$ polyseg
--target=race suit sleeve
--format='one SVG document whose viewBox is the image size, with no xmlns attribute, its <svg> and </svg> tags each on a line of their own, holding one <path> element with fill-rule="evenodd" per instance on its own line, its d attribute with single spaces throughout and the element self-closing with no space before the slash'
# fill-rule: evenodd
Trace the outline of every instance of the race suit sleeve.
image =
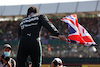
<svg viewBox="0 0 100 67">
<path fill-rule="evenodd" d="M 48 20 L 47 16 L 43 15 L 40 15 L 40 19 L 39 17 L 41 23 L 45 29 L 46 28 L 51 34 L 52 32 L 53 36 L 58 36 L 59 34 L 59 32 L 53 24 Z"/>
</svg>

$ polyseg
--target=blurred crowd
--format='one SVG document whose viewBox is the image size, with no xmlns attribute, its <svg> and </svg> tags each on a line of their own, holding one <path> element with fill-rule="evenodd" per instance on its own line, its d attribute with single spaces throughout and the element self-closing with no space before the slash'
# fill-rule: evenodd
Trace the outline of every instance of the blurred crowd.
<svg viewBox="0 0 100 67">
<path fill-rule="evenodd" d="M 79 44 L 61 44 L 61 45 L 50 45 L 50 44 L 49 45 L 43 45 L 42 47 L 43 47 L 43 57 L 79 57 L 79 58 L 82 58 L 82 57 L 87 57 L 87 58 L 89 57 L 89 58 L 97 57 L 98 58 L 99 57 L 100 58 L 100 46 L 99 46 L 99 48 L 97 52 L 91 51 L 91 49 L 90 49 L 91 47 L 89 46 L 89 47 L 83 45 L 79 45 Z M 99 45 L 100 45 L 100 44 Z"/>
<path fill-rule="evenodd" d="M 0 42 L 1 40 L 4 41 L 10 41 L 14 40 L 14 41 L 18 40 L 18 25 L 20 21 L 0 21 Z M 93 38 L 100 38 L 100 34 L 97 33 L 100 32 L 100 30 L 98 30 L 99 26 L 98 28 L 98 18 L 94 17 L 96 18 L 88 18 L 80 17 L 78 20 L 81 25 L 91 34 Z M 56 27 L 60 32 L 60 34 L 62 34 L 66 36 L 67 38 L 68 34 L 68 27 L 65 23 L 60 21 L 60 19 L 50 19 L 50 20 Z M 41 34 L 41 38 L 44 39 L 51 39 L 49 37 L 50 33 L 51 32 L 49 32 L 44 28 L 42 28 Z"/>
<path fill-rule="evenodd" d="M 14 41 L 18 40 L 18 26 L 19 22 L 17 21 L 18 22 L 14 21 L 1 21 L 0 24 L 0 41 L 13 41 L 14 39 Z"/>
<path fill-rule="evenodd" d="M 46 57 L 52 57 L 56 56 L 57 58 L 57 56 L 66 57 L 100 57 L 99 53 L 100 53 L 100 52 L 97 53 L 93 53 L 88 51 L 89 47 L 87 47 L 80 45 L 73 44 L 61 45 L 53 45 L 48 43 L 48 40 L 53 39 L 49 37 L 51 35 L 50 32 L 49 32 L 44 28 L 42 28 L 41 35 L 41 39 L 43 46 L 42 45 L 43 51 L 43 56 Z M 0 41 L 18 41 L 18 25 L 20 21 L 0 21 Z M 98 30 L 99 26 L 98 27 L 98 22 L 100 23 L 98 20 L 98 18 L 94 17 L 96 18 L 91 18 L 82 17 L 78 18 L 79 23 L 84 27 L 85 27 L 86 30 L 90 33 L 93 38 L 100 38 L 100 33 L 99 35 L 100 30 Z M 68 35 L 68 28 L 67 24 L 64 24 L 66 23 L 60 21 L 60 19 L 50 19 L 50 20 L 56 27 L 60 32 L 60 34 L 61 34 L 67 37 Z M 17 51 L 16 51 L 18 47 L 19 46 L 15 45 L 14 44 L 12 54 L 15 58 L 16 57 Z M 100 49 L 100 46 L 99 47 Z"/>
</svg>

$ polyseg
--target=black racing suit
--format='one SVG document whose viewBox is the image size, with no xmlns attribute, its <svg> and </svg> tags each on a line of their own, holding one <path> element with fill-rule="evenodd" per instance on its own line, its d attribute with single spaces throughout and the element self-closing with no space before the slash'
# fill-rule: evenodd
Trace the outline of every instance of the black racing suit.
<svg viewBox="0 0 100 67">
<path fill-rule="evenodd" d="M 48 19 L 45 15 L 32 15 L 34 16 L 24 18 L 20 23 L 19 26 L 19 38 L 20 36 L 19 47 L 17 57 L 17 67 L 25 67 L 25 63 L 27 59 L 28 56 L 30 55 L 32 63 L 32 67 L 40 67 L 40 66 L 42 59 L 42 52 L 41 45 L 40 41 L 39 34 L 40 31 L 42 26 L 44 27 L 50 32 L 56 36 L 60 35 L 59 34 L 58 30 L 54 27 L 54 26 Z"/>
</svg>

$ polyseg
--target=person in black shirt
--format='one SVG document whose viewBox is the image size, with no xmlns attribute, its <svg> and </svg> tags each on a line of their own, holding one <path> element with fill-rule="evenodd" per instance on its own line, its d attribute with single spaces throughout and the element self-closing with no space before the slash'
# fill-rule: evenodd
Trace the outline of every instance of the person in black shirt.
<svg viewBox="0 0 100 67">
<path fill-rule="evenodd" d="M 19 47 L 17 57 L 17 67 L 25 67 L 25 63 L 27 59 L 28 56 L 30 55 L 32 63 L 32 67 L 39 67 L 41 66 L 42 58 L 42 51 L 41 47 L 40 38 L 39 32 L 40 32 L 42 26 L 45 28 L 51 33 L 55 36 L 57 36 L 60 40 L 65 41 L 66 41 L 66 37 L 61 35 L 60 35 L 58 31 L 52 23 L 48 20 L 47 16 L 40 14 L 38 14 L 38 9 L 35 7 L 33 6 L 29 8 L 27 12 L 27 17 L 23 19 L 22 20 L 19 25 L 19 31 L 18 36 L 19 34 L 19 41 L 20 39 L 19 43 Z"/>
</svg>

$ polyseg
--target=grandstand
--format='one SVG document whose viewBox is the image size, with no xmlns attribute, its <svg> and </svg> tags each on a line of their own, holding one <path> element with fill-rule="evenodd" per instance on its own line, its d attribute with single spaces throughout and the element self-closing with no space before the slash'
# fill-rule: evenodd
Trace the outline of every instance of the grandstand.
<svg viewBox="0 0 100 67">
<path fill-rule="evenodd" d="M 0 6 L 0 55 L 2 54 L 1 50 L 3 45 L 5 42 L 9 42 L 12 46 L 13 47 L 12 52 L 12 57 L 16 58 L 18 46 L 18 33 L 17 35 L 18 29 L 18 25 L 21 19 L 25 17 L 28 7 L 32 6 L 36 6 L 39 10 L 39 13 L 42 14 L 46 14 L 49 18 L 50 21 L 57 27 L 61 34 L 65 35 L 67 38 L 68 34 L 68 29 L 67 25 L 66 25 L 60 21 L 61 18 L 67 15 L 72 14 L 77 14 L 79 23 L 84 27 L 86 28 L 86 29 L 91 35 L 95 41 L 98 45 L 98 49 L 99 48 L 97 52 L 93 52 L 89 51 L 89 47 L 83 45 L 75 44 L 68 44 L 57 39 L 53 39 L 48 36 L 50 36 L 50 32 L 43 28 L 41 34 L 41 41 L 43 45 L 42 44 L 43 52 L 43 64 L 50 64 L 50 63 L 54 57 L 61 57 L 65 66 L 66 64 L 69 67 L 75 65 L 73 66 L 81 67 L 82 64 L 100 64 L 100 1 L 98 0 L 97 1 L 93 1 L 75 2 L 59 3 L 41 4 L 36 4 L 26 5 L 8 6 Z"/>
</svg>

